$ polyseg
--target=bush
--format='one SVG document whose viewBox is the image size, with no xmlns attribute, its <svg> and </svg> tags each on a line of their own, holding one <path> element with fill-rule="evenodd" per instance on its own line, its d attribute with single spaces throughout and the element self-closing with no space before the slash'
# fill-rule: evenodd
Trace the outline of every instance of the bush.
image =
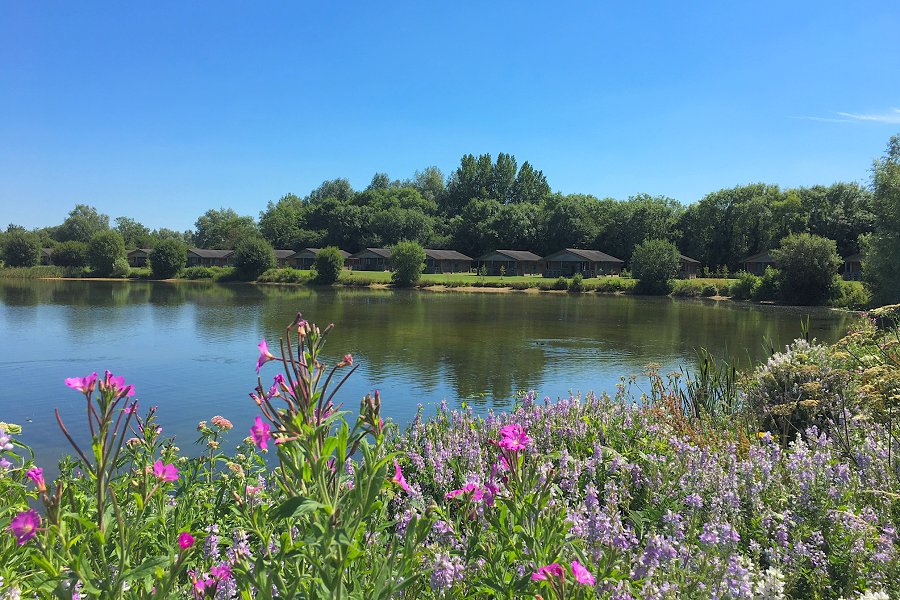
<svg viewBox="0 0 900 600">
<path fill-rule="evenodd" d="M 705 283 L 702 287 L 701 292 L 701 296 L 708 297 L 717 296 L 719 292 L 715 285 L 709 283 Z"/>
<path fill-rule="evenodd" d="M 635 291 L 642 294 L 654 294 L 661 295 L 668 294 L 671 289 L 670 281 L 678 274 L 680 263 L 678 250 L 673 244 L 664 240 L 657 239 L 646 241 L 636 246 L 631 259 L 631 265 L 633 276 L 639 280 Z"/>
<path fill-rule="evenodd" d="M 84 267 L 88 265 L 88 246 L 86 243 L 72 240 L 63 242 L 54 248 L 52 258 L 55 265 L 66 267 Z"/>
<path fill-rule="evenodd" d="M 770 266 L 767 266 L 762 277 L 756 278 L 751 289 L 750 298 L 755 301 L 777 300 L 781 294 L 779 294 L 781 275 L 780 271 Z"/>
<path fill-rule="evenodd" d="M 855 310 L 861 310 L 869 306 L 871 302 L 871 295 L 862 282 L 856 281 L 844 281 L 839 275 L 835 275 L 835 281 L 834 286 L 837 291 L 829 302 L 830 306 Z"/>
<path fill-rule="evenodd" d="M 695 280 L 678 279 L 672 281 L 672 288 L 671 295 L 678 297 L 701 297 L 704 288 L 704 284 Z"/>
<path fill-rule="evenodd" d="M 579 293 L 585 290 L 585 286 L 583 282 L 583 275 L 580 273 L 576 273 L 573 277 L 571 281 L 568 286 L 568 291 L 575 293 Z"/>
<path fill-rule="evenodd" d="M 425 260 L 426 256 L 424 250 L 418 243 L 410 241 L 405 241 L 399 243 L 392 247 L 391 262 L 392 260 L 394 270 L 391 278 L 394 285 L 402 287 L 411 285 L 417 282 L 421 274 L 425 267 Z"/>
<path fill-rule="evenodd" d="M 315 278 L 316 283 L 329 285 L 335 283 L 339 278 L 343 270 L 344 263 L 344 259 L 338 248 L 334 246 L 330 246 L 320 250 L 315 259 L 314 268 L 316 273 Z"/>
<path fill-rule="evenodd" d="M 566 278 L 561 275 L 552 285 L 550 289 L 557 290 L 568 290 L 568 282 Z"/>
<path fill-rule="evenodd" d="M 256 280 L 263 283 L 302 283 L 306 281 L 310 278 L 304 271 L 288 267 L 279 269 L 269 269 Z"/>
<path fill-rule="evenodd" d="M 757 282 L 760 278 L 746 271 L 740 271 L 737 276 L 737 280 L 730 284 L 730 293 L 732 298 L 738 300 L 750 300 L 754 286 L 758 285 Z"/>
<path fill-rule="evenodd" d="M 124 278 L 128 276 L 130 271 L 130 268 L 126 258 L 122 257 L 117 257 L 114 262 L 110 274 L 111 277 L 120 278 Z"/>
<path fill-rule="evenodd" d="M 236 275 L 239 279 L 250 281 L 256 280 L 262 274 L 276 265 L 276 258 L 273 247 L 264 239 L 255 237 L 250 237 L 239 242 L 234 251 L 234 260 Z"/>
<path fill-rule="evenodd" d="M 40 254 L 41 248 L 38 236 L 29 232 L 15 230 L 5 235 L 3 249 L 3 258 L 7 266 L 12 267 L 32 267 L 38 265 L 40 261 Z"/>
<path fill-rule="evenodd" d="M 110 230 L 106 230 L 95 234 L 91 239 L 88 248 L 88 264 L 98 276 L 108 276 L 112 274 L 115 265 L 116 259 L 120 258 L 125 259 L 127 264 L 126 253 L 123 238 L 116 231 Z"/>
<path fill-rule="evenodd" d="M 154 278 L 159 279 L 168 279 L 174 277 L 185 267 L 187 254 L 187 246 L 180 241 L 175 239 L 165 239 L 157 243 L 155 247 L 149 256 L 149 265 Z"/>
<path fill-rule="evenodd" d="M 596 291 L 602 293 L 610 293 L 629 292 L 633 290 L 637 283 L 635 279 L 625 279 L 618 277 L 609 277 L 600 279 L 595 286 Z"/>
<path fill-rule="evenodd" d="M 192 280 L 198 280 L 207 279 L 215 281 L 233 279 L 235 270 L 233 267 L 213 267 L 195 266 L 186 268 L 182 273 L 184 278 Z"/>
<path fill-rule="evenodd" d="M 835 293 L 834 284 L 834 276 L 841 264 L 841 260 L 837 253 L 836 244 L 833 240 L 805 233 L 789 235 L 782 240 L 780 247 L 771 252 L 777 262 L 781 273 L 780 282 L 780 297 L 785 302 L 802 305 L 814 305 L 823 304 Z"/>
<path fill-rule="evenodd" d="M 725 297 L 731 296 L 731 292 L 732 286 L 727 280 L 718 286 L 718 295 Z"/>
</svg>

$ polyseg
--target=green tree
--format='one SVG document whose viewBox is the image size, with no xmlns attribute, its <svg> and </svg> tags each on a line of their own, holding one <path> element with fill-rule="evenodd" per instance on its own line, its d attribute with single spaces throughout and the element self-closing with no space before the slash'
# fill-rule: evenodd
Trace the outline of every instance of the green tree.
<svg viewBox="0 0 900 600">
<path fill-rule="evenodd" d="M 873 211 L 875 216 L 874 231 L 868 238 L 863 265 L 863 275 L 871 290 L 874 302 L 879 305 L 900 303 L 900 135 L 895 135 L 890 139 L 885 156 L 875 161 L 873 172 Z"/>
<path fill-rule="evenodd" d="M 41 248 L 38 236 L 33 233 L 22 230 L 13 230 L 4 235 L 3 254 L 4 261 L 8 266 L 15 267 L 31 267 L 37 265 L 40 259 L 40 252 Z"/>
<path fill-rule="evenodd" d="M 789 303 L 803 305 L 813 305 L 824 304 L 835 291 L 835 280 L 841 260 L 837 253 L 835 241 L 806 233 L 785 236 L 778 248 L 771 252 L 777 262 L 780 273 L 778 289 L 782 300 Z"/>
<path fill-rule="evenodd" d="M 257 237 L 259 233 L 257 226 L 252 217 L 238 215 L 233 209 L 212 209 L 200 216 L 195 223 L 194 243 L 199 247 L 209 249 L 235 249 L 239 241 L 251 237 Z"/>
<path fill-rule="evenodd" d="M 158 242 L 149 257 L 149 263 L 152 274 L 155 279 L 166 279 L 174 277 L 184 268 L 186 263 L 187 247 L 184 243 L 179 240 L 170 238 Z"/>
<path fill-rule="evenodd" d="M 445 179 L 441 170 L 435 166 L 430 166 L 421 171 L 416 171 L 414 178 L 411 184 L 423 197 L 431 201 L 436 202 L 440 199 L 445 190 Z"/>
<path fill-rule="evenodd" d="M 254 280 L 267 270 L 273 268 L 276 264 L 276 259 L 273 247 L 265 240 L 259 237 L 250 237 L 239 242 L 234 252 L 234 262 L 239 276 L 245 280 Z"/>
<path fill-rule="evenodd" d="M 305 218 L 306 206 L 302 199 L 292 194 L 284 195 L 277 203 L 269 202 L 265 211 L 260 212 L 259 228 L 264 238 L 277 248 L 299 248 L 308 236 L 304 234 L 302 228 Z"/>
<path fill-rule="evenodd" d="M 632 275 L 639 279 L 634 291 L 644 294 L 668 294 L 671 290 L 670 280 L 677 275 L 680 263 L 679 253 L 675 245 L 668 241 L 659 239 L 651 239 L 638 244 L 635 248 L 631 258 Z"/>
<path fill-rule="evenodd" d="M 101 276 L 108 276 L 112 274 L 117 258 L 126 259 L 127 265 L 126 253 L 123 239 L 118 232 L 111 230 L 106 230 L 94 234 L 88 246 L 88 263 L 95 273 Z"/>
<path fill-rule="evenodd" d="M 128 217 L 120 216 L 115 219 L 115 229 L 123 238 L 126 249 L 146 248 L 151 247 L 152 239 L 151 231 L 147 227 L 133 219 Z"/>
<path fill-rule="evenodd" d="M 424 250 L 418 243 L 410 241 L 403 241 L 393 246 L 391 250 L 391 260 L 393 267 L 392 282 L 397 286 L 404 287 L 412 285 L 418 281 L 421 274 L 425 267 L 425 260 L 426 256 Z"/>
<path fill-rule="evenodd" d="M 320 250 L 315 259 L 314 266 L 316 273 L 315 282 L 323 284 L 331 284 L 337 281 L 342 271 L 344 264 L 344 259 L 338 248 L 334 246 L 330 246 Z"/>
<path fill-rule="evenodd" d="M 68 267 L 83 267 L 88 265 L 88 244 L 78 241 L 71 241 L 63 242 L 54 248 L 53 253 L 53 263 L 57 265 Z"/>
<path fill-rule="evenodd" d="M 95 234 L 109 229 L 109 216 L 99 213 L 94 207 L 78 203 L 65 220 L 56 230 L 56 239 L 60 242 L 74 240 L 89 243 Z"/>
</svg>

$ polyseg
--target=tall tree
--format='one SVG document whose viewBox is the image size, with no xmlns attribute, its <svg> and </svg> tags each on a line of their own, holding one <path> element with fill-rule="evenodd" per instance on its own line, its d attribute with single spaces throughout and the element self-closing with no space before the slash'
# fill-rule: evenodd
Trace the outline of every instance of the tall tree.
<svg viewBox="0 0 900 600">
<path fill-rule="evenodd" d="M 889 141 L 886 153 L 883 157 L 875 161 L 873 171 L 873 205 L 875 217 L 874 230 L 868 241 L 863 267 L 863 275 L 871 288 L 874 302 L 881 304 L 900 303 L 900 223 L 900 135 L 895 135 Z"/>
<path fill-rule="evenodd" d="M 209 210 L 198 218 L 195 224 L 194 242 L 198 247 L 210 249 L 233 249 L 241 241 L 249 237 L 259 237 L 259 231 L 253 218 L 249 216 L 240 216 L 232 209 L 223 208 L 218 210 L 214 209 Z"/>
<path fill-rule="evenodd" d="M 426 199 L 437 202 L 443 194 L 445 190 L 445 179 L 443 174 L 440 169 L 435 166 L 430 166 L 420 171 L 416 171 L 412 185 Z"/>
<path fill-rule="evenodd" d="M 519 202 L 538 203 L 550 196 L 551 190 L 546 178 L 542 172 L 534 169 L 528 161 L 525 161 L 519 170 L 513 187 L 512 198 L 512 202 Z"/>
<path fill-rule="evenodd" d="M 73 240 L 88 243 L 96 233 L 109 229 L 109 216 L 99 213 L 94 207 L 79 203 L 69 214 L 65 221 L 56 230 L 56 241 L 68 241 Z"/>
<path fill-rule="evenodd" d="M 133 219 L 125 216 L 120 216 L 115 219 L 116 224 L 114 229 L 121 235 L 124 241 L 126 249 L 145 248 L 152 246 L 152 236 L 151 232 L 147 227 Z"/>
</svg>

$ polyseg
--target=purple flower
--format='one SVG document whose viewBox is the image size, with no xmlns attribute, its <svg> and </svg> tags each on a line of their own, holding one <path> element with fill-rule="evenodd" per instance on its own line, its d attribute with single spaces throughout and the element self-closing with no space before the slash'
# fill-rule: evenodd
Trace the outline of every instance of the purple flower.
<svg viewBox="0 0 900 600">
<path fill-rule="evenodd" d="M 178 469 L 172 464 L 164 464 L 161 460 L 157 460 L 153 466 L 153 473 L 156 478 L 163 482 L 170 482 L 178 480 Z"/>
<path fill-rule="evenodd" d="M 177 542 L 179 546 L 183 551 L 193 546 L 195 542 L 195 538 L 188 532 L 181 532 L 178 537 Z"/>
<path fill-rule="evenodd" d="M 471 495 L 471 498 L 476 501 L 481 501 L 485 494 L 485 490 L 476 484 L 472 483 L 468 483 L 461 488 L 453 490 L 445 495 L 446 499 L 452 499 L 464 495 Z"/>
<path fill-rule="evenodd" d="M 257 414 L 254 424 L 250 429 L 251 436 L 256 446 L 265 451 L 267 451 L 267 442 L 271 437 L 269 424 L 265 423 Z"/>
<path fill-rule="evenodd" d="M 408 493 L 410 492 L 410 487 L 404 476 L 402 472 L 399 464 L 395 458 L 394 463 L 395 469 L 395 473 L 391 480 L 394 483 L 398 484 L 402 489 Z"/>
<path fill-rule="evenodd" d="M 113 376 L 109 370 L 106 370 L 104 380 L 100 382 L 99 386 L 101 393 L 108 391 L 114 394 L 116 398 L 130 397 L 134 395 L 134 385 L 126 385 L 122 376 Z"/>
<path fill-rule="evenodd" d="M 65 384 L 69 387 L 88 395 L 92 393 L 98 376 L 96 372 L 95 372 L 88 376 L 79 378 L 80 377 L 69 378 L 65 379 Z"/>
<path fill-rule="evenodd" d="M 561 579 L 565 577 L 565 572 L 562 566 L 558 563 L 552 563 L 552 564 L 540 567 L 537 571 L 533 573 L 531 577 L 533 581 L 547 580 L 553 578 L 557 578 Z"/>
<path fill-rule="evenodd" d="M 43 476 L 43 472 L 41 468 L 37 467 L 33 467 L 26 472 L 26 476 L 30 479 L 35 483 L 37 487 L 39 492 L 43 493 L 47 490 L 45 481 Z"/>
<path fill-rule="evenodd" d="M 518 423 L 504 426 L 500 431 L 501 438 L 497 445 L 502 448 L 514 452 L 525 449 L 531 440 L 527 435 L 525 429 Z"/>
<path fill-rule="evenodd" d="M 575 560 L 570 563 L 575 580 L 580 584 L 588 586 L 593 586 L 595 583 L 595 578 L 579 561 Z"/>
<path fill-rule="evenodd" d="M 31 509 L 26 511 L 18 513 L 10 522 L 9 528 L 19 545 L 23 545 L 35 536 L 41 523 L 41 518 L 35 510 Z"/>
<path fill-rule="evenodd" d="M 258 345 L 260 352 L 256 367 L 257 374 L 263 365 L 267 362 L 271 360 L 276 360 L 277 358 L 269 351 L 267 343 L 264 338 Z"/>
</svg>

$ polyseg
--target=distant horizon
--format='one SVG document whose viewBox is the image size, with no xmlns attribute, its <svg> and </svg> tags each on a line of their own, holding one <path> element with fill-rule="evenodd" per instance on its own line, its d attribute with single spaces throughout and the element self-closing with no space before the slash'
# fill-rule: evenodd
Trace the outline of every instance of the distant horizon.
<svg viewBox="0 0 900 600">
<path fill-rule="evenodd" d="M 640 194 L 670 197 L 687 206 L 720 189 L 761 182 L 786 189 L 843 182 L 869 185 L 871 166 L 900 128 L 900 54 L 895 50 L 900 4 L 888 1 L 779 3 L 773 0 L 748 5 L 687 7 L 656 1 L 640 5 L 475 3 L 364 5 L 252 5 L 226 0 L 213 6 L 165 1 L 151 6 L 117 5 L 88 1 L 74 5 L 7 3 L 0 6 L 0 189 L 0 228 L 12 223 L 31 229 L 58 225 L 76 204 L 86 204 L 111 217 L 128 216 L 152 228 L 193 229 L 195 220 L 209 209 L 228 208 L 257 219 L 268 203 L 290 193 L 303 197 L 326 180 L 345 178 L 359 191 L 380 171 L 401 180 L 433 164 L 449 177 L 463 154 L 508 153 L 544 172 L 553 191 L 623 199 Z"/>
</svg>

